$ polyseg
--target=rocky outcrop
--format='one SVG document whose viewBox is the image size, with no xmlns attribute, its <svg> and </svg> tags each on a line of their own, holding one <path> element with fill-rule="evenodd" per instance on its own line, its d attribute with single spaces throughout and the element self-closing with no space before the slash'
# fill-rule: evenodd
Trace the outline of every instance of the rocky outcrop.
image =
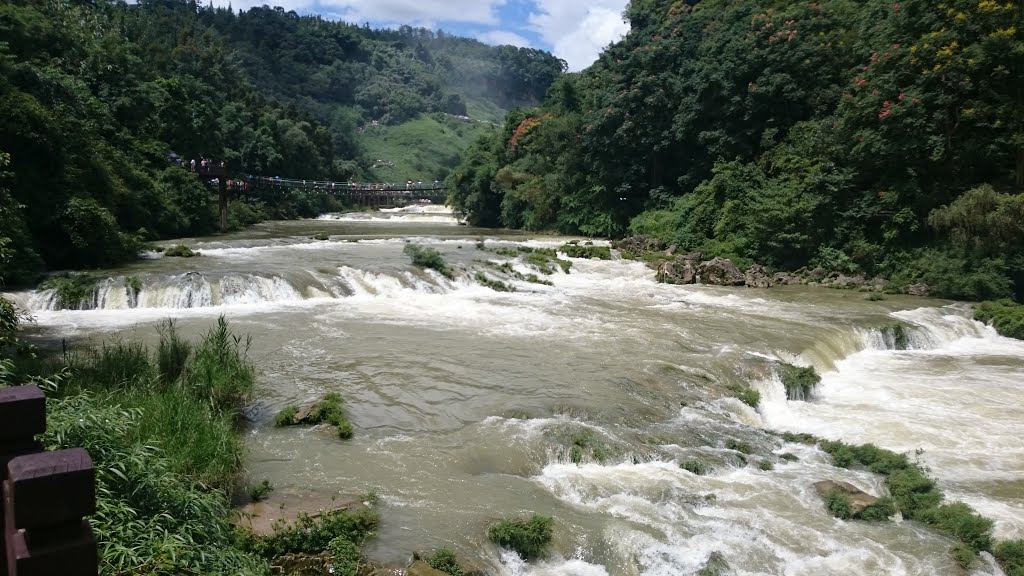
<svg viewBox="0 0 1024 576">
<path fill-rule="evenodd" d="M 745 285 L 749 287 L 762 288 L 770 288 L 773 284 L 771 278 L 768 272 L 762 265 L 754 264 L 744 273 L 745 281 Z"/>
<path fill-rule="evenodd" d="M 612 248 L 637 254 L 664 251 L 666 247 L 665 243 L 655 238 L 640 235 L 626 238 L 612 242 Z"/>
<path fill-rule="evenodd" d="M 456 561 L 463 576 L 491 576 L 495 573 L 483 564 L 472 558 L 464 556 L 460 554 L 456 554 Z M 413 562 L 420 561 L 426 562 L 433 552 L 422 550 L 418 550 L 413 552 Z"/>
<path fill-rule="evenodd" d="M 416 560 L 406 569 L 406 576 L 451 576 L 447 573 L 433 568 L 423 560 Z"/>
<path fill-rule="evenodd" d="M 861 490 L 855 486 L 845 481 L 829 480 L 815 482 L 813 485 L 818 494 L 823 498 L 827 498 L 829 494 L 837 491 L 847 496 L 849 500 L 851 511 L 855 517 L 862 512 L 868 507 L 876 503 L 880 499 Z"/>
<path fill-rule="evenodd" d="M 701 282 L 705 284 L 725 286 L 742 286 L 746 284 L 746 279 L 744 275 L 732 261 L 724 258 L 717 257 L 709 261 L 702 262 L 698 268 L 698 274 Z"/>
</svg>

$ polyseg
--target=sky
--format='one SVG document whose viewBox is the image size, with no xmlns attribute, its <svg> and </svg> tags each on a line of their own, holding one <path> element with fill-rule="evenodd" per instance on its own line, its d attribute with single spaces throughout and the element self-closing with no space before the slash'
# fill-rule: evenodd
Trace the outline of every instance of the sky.
<svg viewBox="0 0 1024 576">
<path fill-rule="evenodd" d="M 405 24 L 443 30 L 461 36 L 475 38 L 493 45 L 506 44 L 548 50 L 567 62 L 570 71 L 578 71 L 590 65 L 605 46 L 621 38 L 630 28 L 621 16 L 629 0 L 226 0 L 213 0 L 214 5 L 231 6 L 237 10 L 265 4 L 293 10 L 302 15 L 319 14 L 327 18 L 363 24 L 368 22 L 372 27 L 397 27 Z"/>
</svg>

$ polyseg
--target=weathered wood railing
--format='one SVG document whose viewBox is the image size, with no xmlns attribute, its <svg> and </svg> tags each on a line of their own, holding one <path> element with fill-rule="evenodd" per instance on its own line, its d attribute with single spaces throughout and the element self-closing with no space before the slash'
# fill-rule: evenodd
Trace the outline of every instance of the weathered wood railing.
<svg viewBox="0 0 1024 576">
<path fill-rule="evenodd" d="M 3 498 L 0 502 L 0 576 L 85 575 L 95 576 L 99 568 L 96 542 L 85 516 L 95 513 L 95 470 L 89 454 L 81 448 L 45 452 L 35 437 L 46 430 L 46 403 L 44 393 L 35 386 L 0 388 L 0 474 Z"/>
</svg>

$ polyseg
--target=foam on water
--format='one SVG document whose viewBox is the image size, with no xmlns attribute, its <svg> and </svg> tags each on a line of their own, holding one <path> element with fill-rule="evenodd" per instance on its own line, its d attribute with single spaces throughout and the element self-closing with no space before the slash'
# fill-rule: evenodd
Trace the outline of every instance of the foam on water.
<svg viewBox="0 0 1024 576">
<path fill-rule="evenodd" d="M 322 215 L 317 219 L 324 220 L 371 223 L 427 223 L 436 224 L 441 223 L 454 225 L 460 223 L 450 207 L 434 205 L 411 205 L 406 207 L 396 208 L 386 208 L 372 212 L 361 212 L 331 213 Z"/>
</svg>

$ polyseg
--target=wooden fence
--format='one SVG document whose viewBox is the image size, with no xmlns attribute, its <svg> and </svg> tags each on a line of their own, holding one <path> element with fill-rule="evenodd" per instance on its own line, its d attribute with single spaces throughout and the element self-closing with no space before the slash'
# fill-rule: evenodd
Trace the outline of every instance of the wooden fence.
<svg viewBox="0 0 1024 576">
<path fill-rule="evenodd" d="M 46 430 L 45 396 L 39 388 L 32 386 L 0 388 L 0 474 L 3 498 L 0 502 L 0 516 L 4 524 L 0 528 L 0 576 L 63 576 L 96 575 L 98 571 L 98 556 L 96 542 L 86 517 L 96 512 L 95 471 L 90 455 L 82 447 L 46 452 L 34 437 Z"/>
</svg>

